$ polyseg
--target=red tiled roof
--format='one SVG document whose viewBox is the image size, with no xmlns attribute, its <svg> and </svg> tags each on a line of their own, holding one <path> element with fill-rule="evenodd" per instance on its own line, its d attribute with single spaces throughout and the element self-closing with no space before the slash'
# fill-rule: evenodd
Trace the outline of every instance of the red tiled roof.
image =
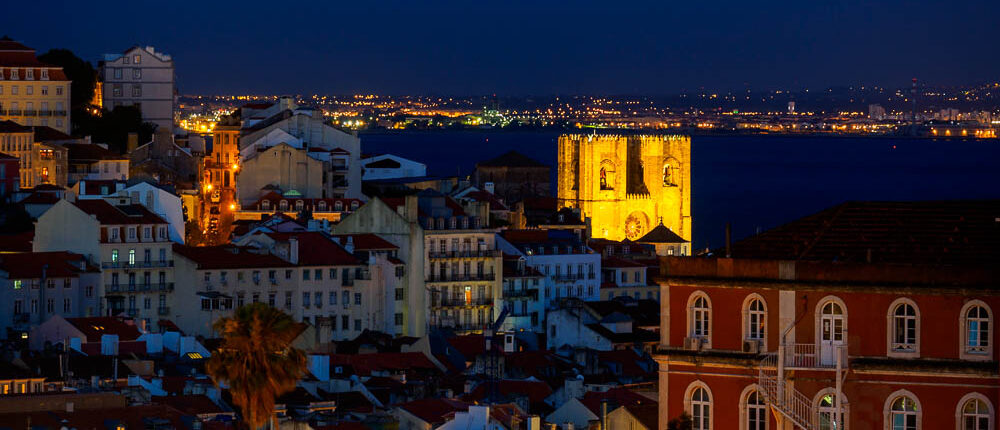
<svg viewBox="0 0 1000 430">
<path fill-rule="evenodd" d="M 341 245 L 346 245 L 348 237 L 351 237 L 353 245 L 355 250 L 365 251 L 378 250 L 398 250 L 399 248 L 393 244 L 373 233 L 364 233 L 362 234 L 338 235 L 333 235 L 332 237 L 340 239 Z"/>
<path fill-rule="evenodd" d="M 40 252 L 10 253 L 0 254 L 0 268 L 8 273 L 9 279 L 40 279 L 44 270 L 46 278 L 75 278 L 87 270 L 74 265 L 70 262 L 79 262 L 85 264 L 85 256 L 78 254 L 60 251 L 58 252 Z"/>
<path fill-rule="evenodd" d="M 287 242 L 294 237 L 298 242 L 298 265 L 303 266 L 355 265 L 361 264 L 360 260 L 350 254 L 341 246 L 320 232 L 295 232 L 291 233 L 265 233 L 269 237 L 280 242 Z"/>
<path fill-rule="evenodd" d="M 543 243 L 548 241 L 548 234 L 547 230 L 525 230 L 509 229 L 501 232 L 502 237 L 509 242 L 514 243 Z"/>
<path fill-rule="evenodd" d="M 399 408 L 403 409 L 424 421 L 431 424 L 432 428 L 444 423 L 447 417 L 454 414 L 456 412 L 468 410 L 468 404 L 464 402 L 452 399 L 430 398 L 426 398 L 413 401 L 399 405 Z"/>
<path fill-rule="evenodd" d="M 32 131 L 30 127 L 23 126 L 13 121 L 9 120 L 0 121 L 0 133 L 27 133 Z"/>
<path fill-rule="evenodd" d="M 209 246 L 196 247 L 174 243 L 173 252 L 197 263 L 197 268 L 202 270 L 211 269 L 269 268 L 274 267 L 292 267 L 291 263 L 271 254 L 264 254 L 253 252 L 248 248 L 243 248 L 231 245 Z"/>
<path fill-rule="evenodd" d="M 616 257 L 607 257 L 601 259 L 601 267 L 614 268 L 631 268 L 646 267 L 645 265 L 632 261 Z"/>
<path fill-rule="evenodd" d="M 618 406 L 637 406 L 649 404 L 655 405 L 657 402 L 637 393 L 625 388 L 613 388 L 605 392 L 601 392 L 591 391 L 586 393 L 581 401 L 588 409 L 596 415 L 600 416 L 600 409 L 602 400 L 608 400 L 609 404 L 609 410 Z"/>
<path fill-rule="evenodd" d="M 171 396 L 152 397 L 151 400 L 153 404 L 163 404 L 168 405 L 187 414 L 193 415 L 212 414 L 220 414 L 225 412 L 208 397 L 204 395 L 175 395 Z"/>
<path fill-rule="evenodd" d="M 622 366 L 621 375 L 634 377 L 638 376 L 649 375 L 653 372 L 647 371 L 637 363 L 644 359 L 632 349 L 623 349 L 625 350 L 601 351 L 598 352 L 598 358 L 599 362 L 609 362 L 618 363 Z"/>
<path fill-rule="evenodd" d="M 19 203 L 24 204 L 46 204 L 53 205 L 61 199 L 59 197 L 50 193 L 46 193 L 34 192 L 27 197 L 21 200 Z"/>
<path fill-rule="evenodd" d="M 100 342 L 102 334 L 119 335 L 119 341 L 131 341 L 136 339 L 142 334 L 135 325 L 127 322 L 123 319 L 118 317 L 81 317 L 79 318 L 66 318 L 67 323 L 68 322 L 87 336 L 87 342 Z"/>
<path fill-rule="evenodd" d="M 32 245 L 34 234 L 34 230 L 21 233 L 5 235 L 0 235 L 0 248 L 6 252 L 32 252 Z"/>
<path fill-rule="evenodd" d="M 35 142 L 57 141 L 68 140 L 74 139 L 69 135 L 64 133 L 56 129 L 46 126 L 33 126 L 32 128 L 35 134 Z"/>
<path fill-rule="evenodd" d="M 330 354 L 330 366 L 350 366 L 360 375 L 365 376 L 369 375 L 374 371 L 406 371 L 419 369 L 430 370 L 440 370 L 422 352 L 392 353 L 385 353 L 363 354 L 358 355 Z"/>
<path fill-rule="evenodd" d="M 485 336 L 481 335 L 473 335 L 455 336 L 447 339 L 448 344 L 457 350 L 468 360 L 474 360 L 476 356 L 483 354 L 485 351 Z"/>
<path fill-rule="evenodd" d="M 92 200 L 79 200 L 74 204 L 83 211 L 88 214 L 95 215 L 100 223 L 110 225 L 137 224 L 167 224 L 167 222 L 157 215 L 148 210 L 145 206 L 138 204 L 134 204 L 119 206 L 115 206 L 102 199 L 94 199 Z"/>
<path fill-rule="evenodd" d="M 68 158 L 71 163 L 75 161 L 91 161 L 95 162 L 99 160 L 125 160 L 128 158 L 111 151 L 97 144 L 79 143 L 67 143 L 62 145 L 68 149 Z"/>
<path fill-rule="evenodd" d="M 542 381 L 522 380 L 502 380 L 497 383 L 497 390 L 500 395 L 504 396 L 508 396 L 513 394 L 526 396 L 533 405 L 544 401 L 553 391 L 549 385 Z M 489 383 L 483 383 L 478 385 L 466 398 L 470 400 L 481 400 L 485 398 L 489 395 Z"/>
<path fill-rule="evenodd" d="M 279 210 L 280 202 L 284 199 L 288 205 L 288 210 L 296 210 L 296 201 L 302 201 L 305 209 L 315 212 L 334 212 L 335 208 L 336 202 L 340 202 L 342 206 L 341 211 L 346 212 L 351 211 L 352 203 L 357 202 L 359 207 L 365 203 L 358 199 L 344 198 L 337 199 L 333 198 L 310 198 L 294 196 L 283 196 L 276 192 L 272 191 L 259 198 L 256 202 L 252 203 L 249 207 L 255 210 L 270 210 L 274 211 Z M 267 209 L 262 209 L 262 201 L 268 201 L 271 206 Z M 320 209 L 320 202 L 325 203 L 325 209 Z"/>
</svg>

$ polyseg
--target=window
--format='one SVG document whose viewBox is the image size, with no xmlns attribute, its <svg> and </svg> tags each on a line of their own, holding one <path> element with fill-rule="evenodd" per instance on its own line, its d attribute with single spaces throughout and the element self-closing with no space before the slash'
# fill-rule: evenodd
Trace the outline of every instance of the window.
<svg viewBox="0 0 1000 430">
<path fill-rule="evenodd" d="M 138 68 L 134 68 L 133 71 L 133 79 L 141 79 L 142 77 L 142 69 Z"/>
<path fill-rule="evenodd" d="M 48 86 L 42 86 L 41 89 L 41 95 L 48 95 L 49 93 Z M 43 110 L 47 110 L 45 111 L 49 110 L 44 106 L 45 104 L 43 103 Z"/>
<path fill-rule="evenodd" d="M 845 427 L 841 424 L 847 421 L 847 415 L 843 403 L 838 413 L 836 407 L 837 401 L 835 392 L 831 387 L 818 393 L 815 401 L 816 421 L 818 430 L 838 430 Z"/>
<path fill-rule="evenodd" d="M 355 319 L 354 322 L 354 330 L 357 331 L 361 331 L 361 319 Z"/>
<path fill-rule="evenodd" d="M 337 303 L 337 293 L 332 291 L 328 293 L 329 299 L 329 304 L 332 305 L 336 305 Z"/>
<path fill-rule="evenodd" d="M 71 299 L 67 298 L 65 298 L 63 302 L 63 312 L 68 315 L 71 311 Z"/>
<path fill-rule="evenodd" d="M 362 303 L 362 294 L 360 293 L 355 293 L 354 296 L 354 301 L 355 305 L 361 305 Z"/>
<path fill-rule="evenodd" d="M 322 297 L 322 293 L 320 292 L 315 292 L 314 295 L 314 302 L 316 307 L 318 308 L 322 308 L 322 302 L 323 304 Z"/>
<path fill-rule="evenodd" d="M 122 69 L 120 68 L 115 68 L 114 67 L 113 72 L 114 79 L 122 79 Z"/>
<path fill-rule="evenodd" d="M 394 318 L 394 322 L 396 326 L 402 326 L 404 318 L 402 313 L 395 313 Z"/>
<path fill-rule="evenodd" d="M 911 354 L 918 351 L 917 347 L 919 335 L 918 332 L 918 325 L 919 321 L 915 303 L 907 299 L 899 299 L 890 306 L 890 317 L 891 325 L 889 329 L 891 338 L 889 356 L 900 353 Z"/>
<path fill-rule="evenodd" d="M 285 292 L 285 308 L 290 309 L 292 308 L 292 292 L 288 291 L 289 292 Z"/>
<path fill-rule="evenodd" d="M 33 95 L 33 86 L 31 85 L 27 85 L 25 88 L 26 95 Z M 30 110 L 32 107 L 33 106 L 29 106 L 26 108 Z"/>
<path fill-rule="evenodd" d="M 757 389 L 756 384 L 748 388 L 748 392 L 743 398 L 745 399 L 741 408 L 741 430 L 766 430 L 769 416 L 763 397 Z"/>
<path fill-rule="evenodd" d="M 349 316 L 347 315 L 342 315 L 341 320 L 341 325 L 343 330 L 349 330 Z"/>
<path fill-rule="evenodd" d="M 132 89 L 132 96 L 135 97 L 141 97 L 142 95 L 142 86 L 138 84 L 133 84 Z"/>
<path fill-rule="evenodd" d="M 745 340 L 754 340 L 763 341 L 765 337 L 766 311 L 763 299 L 759 296 L 755 294 L 748 298 L 744 310 L 745 332 Z"/>
<path fill-rule="evenodd" d="M 317 280 L 322 280 L 322 269 L 315 269 L 314 272 L 314 279 Z"/>
<path fill-rule="evenodd" d="M 308 308 L 310 305 L 310 294 L 307 292 L 303 292 L 302 295 L 302 304 L 304 308 Z M 286 302 L 286 307 L 289 303 Z"/>
<path fill-rule="evenodd" d="M 992 349 L 990 343 L 991 313 L 986 304 L 978 300 L 975 300 L 968 303 L 963 309 L 962 316 L 963 320 L 962 325 L 964 331 L 962 359 L 982 359 L 989 360 L 992 356 Z"/>
<path fill-rule="evenodd" d="M 141 56 L 137 54 L 133 56 L 133 63 L 136 64 L 140 64 L 141 60 Z M 126 62 L 127 64 L 127 61 Z"/>
<path fill-rule="evenodd" d="M 63 87 L 61 86 L 57 86 L 55 87 L 56 91 L 56 95 L 63 95 Z"/>
<path fill-rule="evenodd" d="M 135 263 L 135 249 L 130 249 L 129 252 L 129 265 L 134 265 Z M 134 236 L 134 230 L 130 231 L 132 232 Z"/>
<path fill-rule="evenodd" d="M 964 397 L 959 404 L 960 411 L 958 417 L 959 423 L 958 428 L 962 430 L 982 430 L 993 429 L 993 416 L 992 409 L 985 397 L 978 393 L 971 393 Z"/>
<path fill-rule="evenodd" d="M 691 430 L 707 430 L 712 429 L 712 416 L 710 395 L 706 386 L 698 382 L 689 389 L 690 395 L 687 396 L 688 402 L 688 411 L 692 419 Z"/>
<path fill-rule="evenodd" d="M 404 300 L 405 296 L 404 289 L 402 288 L 395 288 L 395 300 L 399 301 Z"/>
<path fill-rule="evenodd" d="M 118 261 L 119 253 L 117 249 L 113 249 L 112 252 L 111 259 L 112 257 L 112 263 L 117 263 Z M 115 231 L 117 230 L 113 230 L 111 231 Z"/>
<path fill-rule="evenodd" d="M 884 413 L 886 423 L 885 428 L 889 430 L 916 430 L 920 428 L 920 416 L 921 408 L 910 391 L 900 390 L 887 397 L 887 407 Z"/>
<path fill-rule="evenodd" d="M 302 274 L 303 275 L 302 279 L 305 280 L 310 280 L 310 273 L 309 269 L 303 269 Z"/>
<path fill-rule="evenodd" d="M 692 295 L 689 304 L 689 332 L 691 337 L 696 337 L 706 339 L 710 339 L 711 311 L 710 304 L 708 298 L 704 293 L 699 292 Z"/>
</svg>

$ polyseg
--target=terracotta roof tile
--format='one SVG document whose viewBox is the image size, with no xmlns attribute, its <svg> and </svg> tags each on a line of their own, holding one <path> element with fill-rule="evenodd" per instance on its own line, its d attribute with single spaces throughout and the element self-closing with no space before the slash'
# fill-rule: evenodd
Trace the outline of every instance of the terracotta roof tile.
<svg viewBox="0 0 1000 430">
<path fill-rule="evenodd" d="M 86 260 L 83 255 L 61 251 L 59 252 L 40 252 L 10 253 L 0 254 L 0 270 L 8 271 L 8 277 L 12 279 L 16 278 L 23 279 L 40 279 L 44 270 L 46 278 L 75 278 L 91 269 L 86 264 Z"/>
<path fill-rule="evenodd" d="M 66 318 L 67 323 L 68 322 L 87 336 L 87 342 L 100 342 L 102 335 L 106 334 L 119 336 L 119 341 L 135 341 L 141 334 L 138 328 L 130 321 L 117 317 L 81 317 L 79 318 Z"/>
<path fill-rule="evenodd" d="M 243 248 L 231 245 L 209 246 L 198 247 L 179 244 L 174 243 L 173 252 L 195 262 L 200 270 L 225 269 L 291 267 L 292 264 L 274 255 L 254 252 L 249 248 Z"/>
<path fill-rule="evenodd" d="M 319 232 L 295 232 L 291 233 L 266 233 L 267 236 L 279 242 L 287 242 L 294 237 L 298 242 L 299 256 L 298 265 L 303 266 L 355 265 L 361 264 L 360 260 L 346 251 L 342 246 L 337 244 L 330 237 Z"/>
<path fill-rule="evenodd" d="M 167 224 L 167 221 L 150 211 L 145 206 L 138 204 L 134 204 L 119 206 L 113 205 L 102 199 L 95 199 L 91 200 L 78 200 L 75 204 L 78 208 L 88 214 L 95 215 L 100 223 L 108 225 L 141 224 Z"/>
</svg>

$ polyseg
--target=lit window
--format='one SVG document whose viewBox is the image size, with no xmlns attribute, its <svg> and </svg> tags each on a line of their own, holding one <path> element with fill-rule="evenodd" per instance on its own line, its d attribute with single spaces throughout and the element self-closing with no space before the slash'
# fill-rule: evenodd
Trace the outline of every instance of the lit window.
<svg viewBox="0 0 1000 430">
<path fill-rule="evenodd" d="M 135 262 L 135 256 L 136 254 L 135 249 L 130 249 L 129 252 L 129 264 L 134 266 Z M 134 230 L 130 231 L 134 234 Z"/>
<path fill-rule="evenodd" d="M 992 349 L 990 344 L 991 328 L 991 321 L 992 319 L 990 310 L 983 302 L 976 300 L 967 304 L 962 313 L 964 332 L 963 342 L 964 344 L 963 353 L 968 355 L 963 358 L 978 359 L 989 359 L 992 355 Z"/>
</svg>

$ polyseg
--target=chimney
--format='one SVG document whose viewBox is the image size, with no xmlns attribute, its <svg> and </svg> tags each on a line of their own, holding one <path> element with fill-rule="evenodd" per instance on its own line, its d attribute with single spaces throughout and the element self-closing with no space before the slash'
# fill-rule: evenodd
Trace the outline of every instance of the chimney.
<svg viewBox="0 0 1000 430">
<path fill-rule="evenodd" d="M 352 236 L 347 236 L 346 244 L 344 246 L 345 249 L 348 253 L 353 254 L 355 249 L 354 245 L 353 238 Z"/>
<path fill-rule="evenodd" d="M 289 239 L 289 261 L 293 264 L 298 264 L 299 258 L 298 240 L 295 236 Z"/>
<path fill-rule="evenodd" d="M 731 223 L 727 221 L 725 229 L 725 253 L 726 258 L 731 258 Z"/>
<path fill-rule="evenodd" d="M 608 399 L 602 399 L 601 404 L 601 430 L 607 430 L 608 428 L 607 414 L 608 404 Z"/>
<path fill-rule="evenodd" d="M 134 132 L 130 132 L 132 133 L 128 133 L 127 140 L 127 150 L 126 154 L 132 154 L 136 149 L 138 145 L 138 133 Z"/>
<path fill-rule="evenodd" d="M 536 415 L 533 415 L 528 418 L 527 423 L 527 430 L 541 430 L 541 424 L 540 417 Z"/>
</svg>

